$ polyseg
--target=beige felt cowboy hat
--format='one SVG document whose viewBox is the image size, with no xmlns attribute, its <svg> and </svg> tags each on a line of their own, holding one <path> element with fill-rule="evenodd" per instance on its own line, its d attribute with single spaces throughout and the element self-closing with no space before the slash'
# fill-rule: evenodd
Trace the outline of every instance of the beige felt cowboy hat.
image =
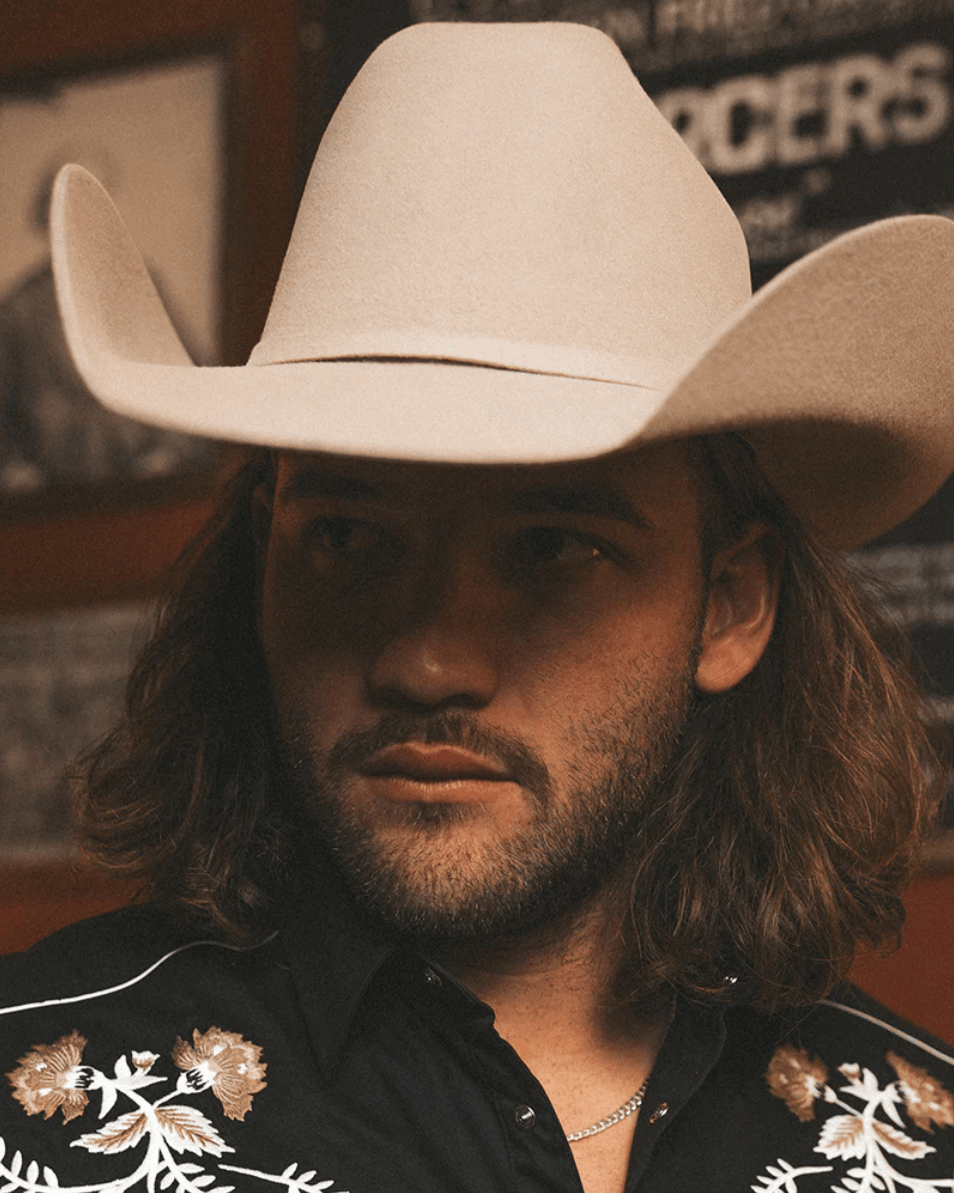
<svg viewBox="0 0 954 1193">
<path fill-rule="evenodd" d="M 66 332 L 79 369 L 102 402 L 128 416 L 205 435 L 293 449 L 452 462 L 545 462 L 595 456 L 666 438 L 734 429 L 745 433 L 775 486 L 807 521 L 840 546 L 861 542 L 904 518 L 930 495 L 954 466 L 954 222 L 937 217 L 899 217 L 849 233 L 797 263 L 751 298 L 747 252 L 739 224 L 708 176 L 640 87 L 613 42 L 592 28 L 568 24 L 441 24 L 411 26 L 378 47 L 349 89 L 326 132 L 310 176 L 262 339 L 245 367 L 193 367 L 120 218 L 97 182 L 78 167 L 66 167 L 57 184 L 52 215 L 54 266 Z"/>
</svg>

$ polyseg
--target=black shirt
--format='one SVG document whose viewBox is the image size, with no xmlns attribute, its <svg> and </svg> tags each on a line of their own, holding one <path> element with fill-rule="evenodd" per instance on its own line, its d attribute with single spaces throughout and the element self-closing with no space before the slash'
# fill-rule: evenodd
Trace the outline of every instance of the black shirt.
<svg viewBox="0 0 954 1193">
<path fill-rule="evenodd" d="M 28 1193 L 169 1190 L 173 1193 L 275 1193 L 579 1193 L 581 1187 L 564 1130 L 541 1087 L 511 1047 L 495 1033 L 492 1011 L 438 967 L 365 923 L 351 905 L 337 897 L 301 906 L 272 938 L 243 951 L 183 933 L 173 915 L 149 908 L 127 909 L 74 926 L 0 965 L 0 1072 L 9 1075 L 0 1095 L 0 1189 Z M 791 1019 L 766 1017 L 743 1007 L 721 1009 L 681 999 L 650 1081 L 634 1135 L 627 1193 L 882 1193 L 934 1193 L 954 1186 L 954 1054 L 852 989 Z"/>
</svg>

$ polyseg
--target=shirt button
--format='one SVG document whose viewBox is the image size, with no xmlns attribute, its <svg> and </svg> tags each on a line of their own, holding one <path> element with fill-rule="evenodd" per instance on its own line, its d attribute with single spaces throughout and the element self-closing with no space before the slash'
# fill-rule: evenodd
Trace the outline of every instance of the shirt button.
<svg viewBox="0 0 954 1193">
<path fill-rule="evenodd" d="M 668 1113 L 669 1109 L 668 1103 L 664 1101 L 657 1106 L 652 1112 L 649 1118 L 650 1124 L 655 1124 Z"/>
<path fill-rule="evenodd" d="M 431 968 L 427 968 L 424 973 L 425 981 L 432 986 L 439 987 L 442 985 L 442 978 Z"/>
<path fill-rule="evenodd" d="M 529 1105 L 523 1104 L 516 1107 L 514 1114 L 515 1123 L 522 1130 L 531 1130 L 535 1124 L 536 1116 L 535 1111 Z"/>
</svg>

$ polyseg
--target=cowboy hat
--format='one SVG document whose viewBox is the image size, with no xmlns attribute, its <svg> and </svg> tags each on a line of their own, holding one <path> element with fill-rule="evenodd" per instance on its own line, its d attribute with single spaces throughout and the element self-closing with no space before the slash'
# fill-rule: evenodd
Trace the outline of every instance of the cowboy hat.
<svg viewBox="0 0 954 1193">
<path fill-rule="evenodd" d="M 709 177 L 641 88 L 612 40 L 592 28 L 569 24 L 439 24 L 410 26 L 379 46 L 354 80 L 326 131 L 308 181 L 262 338 L 246 366 L 194 368 L 172 327 L 137 251 L 104 190 L 80 167 L 66 167 L 56 185 L 51 222 L 54 266 L 64 324 L 73 355 L 90 389 L 108 406 L 131 417 L 199 434 L 284 448 L 458 463 L 544 462 L 586 458 L 669 438 L 734 430 L 745 434 L 770 480 L 807 523 L 838 546 L 858 544 L 905 518 L 939 486 L 954 464 L 954 221 L 926 216 L 894 218 L 848 233 L 790 267 L 752 298 L 746 248 L 739 224 Z"/>
</svg>

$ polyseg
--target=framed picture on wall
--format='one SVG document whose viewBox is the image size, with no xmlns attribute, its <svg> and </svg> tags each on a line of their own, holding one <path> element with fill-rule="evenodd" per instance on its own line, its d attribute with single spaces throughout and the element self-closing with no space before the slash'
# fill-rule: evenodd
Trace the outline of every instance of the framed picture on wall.
<svg viewBox="0 0 954 1193">
<path fill-rule="evenodd" d="M 173 560 L 210 511 L 214 486 L 231 456 L 222 445 L 131 423 L 103 411 L 86 391 L 68 359 L 56 309 L 45 230 L 51 183 L 61 163 L 76 160 L 102 180 L 137 240 L 184 343 L 198 365 L 244 363 L 261 330 L 295 210 L 298 41 L 294 0 L 204 0 L 203 5 L 156 5 L 148 0 L 42 0 L 35 4 L 6 6 L 0 52 L 0 529 L 0 868 L 63 858 L 69 853 L 68 771 L 76 754 L 107 729 L 118 711 L 128 667 L 152 598 Z"/>
<path fill-rule="evenodd" d="M 954 476 L 912 518 L 857 553 L 856 560 L 864 572 L 871 575 L 881 587 L 888 606 L 908 634 L 938 726 L 949 741 L 949 762 L 954 769 L 954 540 Z M 936 870 L 954 871 L 954 772 L 950 777 L 942 830 L 930 843 L 925 858 L 927 866 Z"/>
<path fill-rule="evenodd" d="M 268 256 L 276 228 L 286 234 L 293 182 L 291 145 L 293 24 L 289 5 L 222 0 L 201 6 L 202 13 L 106 0 L 79 8 L 61 2 L 21 7 L 6 20 L 12 31 L 0 53 L 0 226 L 5 230 L 0 242 L 0 518 L 160 500 L 209 487 L 222 451 L 212 442 L 131 422 L 103 410 L 86 390 L 67 353 L 55 301 L 47 240 L 48 201 L 57 170 L 71 160 L 86 166 L 105 184 L 134 235 L 186 347 L 198 365 L 242 361 L 255 335 L 245 311 L 258 310 L 277 262 Z"/>
<path fill-rule="evenodd" d="M 222 184 L 226 168 L 224 110 L 225 55 L 211 51 L 168 55 L 120 68 L 51 75 L 40 88 L 0 98 L 0 158 L 5 182 L 0 197 L 0 347 L 0 500 L 9 514 L 111 495 L 114 501 L 133 500 L 144 484 L 199 479 L 213 470 L 219 450 L 214 443 L 136 423 L 104 410 L 86 389 L 70 359 L 59 320 L 49 257 L 47 219 L 50 195 L 58 168 L 71 160 L 89 168 L 108 189 L 144 250 L 152 273 L 194 361 L 215 364 L 219 358 L 220 257 L 224 230 Z"/>
<path fill-rule="evenodd" d="M 0 863 L 62 857 L 70 853 L 73 820 L 70 791 L 71 773 L 79 754 L 115 724 L 121 711 L 124 688 L 132 659 L 148 628 L 149 609 L 144 601 L 96 604 L 50 611 L 37 615 L 15 615 L 0 619 Z"/>
</svg>

